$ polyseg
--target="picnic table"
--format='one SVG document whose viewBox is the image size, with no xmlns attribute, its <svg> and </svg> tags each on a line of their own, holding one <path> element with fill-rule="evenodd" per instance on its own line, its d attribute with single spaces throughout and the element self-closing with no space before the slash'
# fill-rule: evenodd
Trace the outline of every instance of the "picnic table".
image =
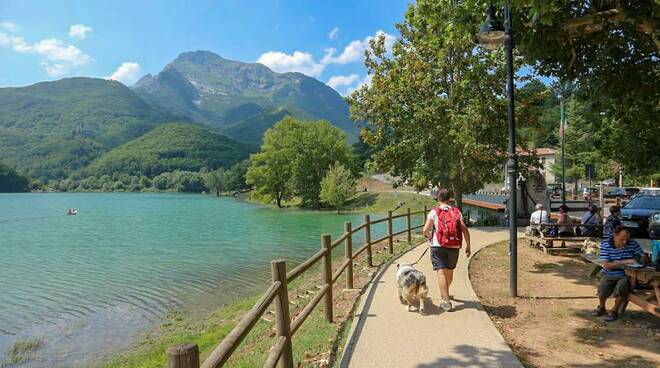
<svg viewBox="0 0 660 368">
<path fill-rule="evenodd" d="M 587 224 L 571 223 L 567 224 L 547 223 L 530 225 L 531 234 L 526 234 L 526 238 L 529 246 L 541 248 L 546 253 L 552 254 L 563 253 L 580 253 L 582 248 L 582 244 L 587 240 L 594 238 L 593 236 L 569 235 L 564 234 L 556 236 L 549 236 L 547 233 L 549 228 L 559 226 L 574 227 L 585 227 L 595 229 L 595 234 L 602 234 L 603 225 L 597 224 Z M 555 247 L 555 242 L 560 242 L 561 247 Z M 574 246 L 579 244 L 579 247 Z"/>
<path fill-rule="evenodd" d="M 631 292 L 628 296 L 628 301 L 639 306 L 644 310 L 656 317 L 660 318 L 660 271 L 656 271 L 655 269 L 648 267 L 639 268 L 633 267 L 626 267 L 624 270 L 626 274 L 629 278 L 631 283 Z M 636 288 L 640 283 L 649 284 L 652 288 L 652 290 L 640 290 Z"/>
<path fill-rule="evenodd" d="M 623 315 L 629 301 L 637 305 L 644 310 L 653 315 L 660 318 L 660 272 L 652 268 L 648 267 L 639 268 L 635 267 L 625 267 L 624 271 L 629 278 L 631 285 L 631 291 L 628 296 L 628 300 L 622 303 L 618 314 Z M 587 261 L 595 265 L 590 275 L 592 277 L 596 277 L 602 268 L 604 261 L 600 259 L 598 255 L 592 254 L 582 254 L 582 257 Z M 652 290 L 640 289 L 638 284 L 647 284 L 652 287 Z M 655 298 L 655 304 L 653 301 Z"/>
</svg>

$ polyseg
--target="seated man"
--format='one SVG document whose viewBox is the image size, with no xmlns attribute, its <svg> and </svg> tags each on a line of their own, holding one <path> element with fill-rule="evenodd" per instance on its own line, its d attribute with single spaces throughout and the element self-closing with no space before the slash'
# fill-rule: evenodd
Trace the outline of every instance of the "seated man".
<svg viewBox="0 0 660 368">
<path fill-rule="evenodd" d="M 594 205 L 589 205 L 589 211 L 585 213 L 582 217 L 581 224 L 598 225 L 602 224 L 602 220 L 598 212 L 598 207 Z M 581 226 L 580 228 L 582 236 L 595 236 L 597 232 L 594 226 Z"/>
<path fill-rule="evenodd" d="M 537 203 L 535 209 L 536 207 L 536 211 L 533 212 L 530 217 L 530 225 L 538 225 L 542 223 L 546 223 L 547 224 L 549 222 L 548 217 L 548 213 L 544 208 L 543 204 L 539 203 Z"/>
<path fill-rule="evenodd" d="M 613 232 L 613 236 L 605 239 L 601 242 L 600 249 L 600 259 L 604 261 L 601 279 L 598 289 L 599 305 L 592 313 L 593 316 L 599 316 L 605 313 L 606 309 L 606 301 L 612 294 L 616 298 L 612 310 L 608 313 L 604 320 L 610 322 L 617 320 L 619 308 L 626 299 L 630 289 L 630 282 L 624 271 L 625 266 L 637 263 L 636 257 L 643 257 L 643 252 L 641 247 L 635 240 L 631 240 L 629 231 L 621 226 L 617 226 Z"/>
<path fill-rule="evenodd" d="M 620 214 L 621 216 L 621 211 L 619 206 L 614 205 L 610 207 L 610 214 L 606 220 L 603 229 L 603 238 L 608 238 L 612 236 L 614 230 L 617 226 L 621 225 Z"/>
<path fill-rule="evenodd" d="M 548 212 L 544 210 L 543 204 L 539 203 L 535 206 L 536 210 L 531 214 L 530 219 L 530 225 L 526 231 L 527 235 L 539 236 L 541 228 L 540 225 L 542 223 L 549 223 L 548 216 Z"/>
</svg>

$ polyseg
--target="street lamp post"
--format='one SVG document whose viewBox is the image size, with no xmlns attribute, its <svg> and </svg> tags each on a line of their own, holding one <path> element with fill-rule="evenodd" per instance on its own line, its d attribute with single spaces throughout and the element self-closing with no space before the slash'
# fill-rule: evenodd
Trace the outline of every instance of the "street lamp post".
<svg viewBox="0 0 660 368">
<path fill-rule="evenodd" d="M 566 125 L 566 120 L 564 107 L 563 94 L 560 98 L 560 121 L 561 127 L 560 125 L 561 138 L 560 136 L 561 142 L 561 158 L 562 164 L 561 162 L 562 172 L 562 205 L 566 206 L 566 192 L 565 169 L 565 158 L 564 143 L 565 139 L 564 139 L 566 132 L 565 133 Z"/>
<path fill-rule="evenodd" d="M 510 7 L 508 3 L 504 6 L 504 28 L 497 19 L 494 6 L 490 4 L 486 20 L 480 27 L 477 37 L 480 44 L 489 49 L 498 48 L 503 42 L 505 49 L 507 68 L 508 123 L 509 136 L 507 169 L 510 185 L 508 204 L 509 220 L 509 232 L 510 286 L 509 290 L 512 297 L 517 297 L 517 176 L 516 147 L 515 136 L 514 95 L 513 50 L 513 38 L 511 26 L 511 18 Z"/>
</svg>

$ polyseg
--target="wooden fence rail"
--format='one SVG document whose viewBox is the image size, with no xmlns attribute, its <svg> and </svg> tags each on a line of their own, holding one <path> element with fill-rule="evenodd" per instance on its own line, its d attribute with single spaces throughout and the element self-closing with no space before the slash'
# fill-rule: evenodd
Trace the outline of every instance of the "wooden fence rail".
<svg viewBox="0 0 660 368">
<path fill-rule="evenodd" d="M 168 368 L 218 368 L 224 365 L 263 315 L 271 304 L 274 304 L 276 334 L 275 341 L 264 363 L 264 367 L 292 368 L 294 366 L 292 349 L 293 337 L 305 321 L 323 300 L 325 318 L 329 323 L 333 323 L 333 285 L 345 272 L 346 276 L 346 289 L 354 289 L 353 261 L 365 251 L 368 265 L 373 268 L 372 246 L 387 240 L 388 253 L 393 254 L 393 240 L 395 236 L 405 234 L 408 242 L 412 242 L 412 232 L 423 227 L 428 211 L 426 205 L 423 210 L 413 212 L 408 208 L 404 214 L 394 215 L 389 210 L 386 217 L 371 221 L 370 216 L 365 214 L 363 223 L 355 227 L 349 222 L 345 223 L 343 234 L 333 242 L 329 233 L 321 236 L 321 246 L 319 251 L 287 273 L 285 260 L 271 260 L 272 283 L 263 295 L 213 351 L 205 361 L 200 364 L 199 349 L 196 344 L 186 344 L 174 346 L 167 351 Z M 293 320 L 290 316 L 289 305 L 288 284 L 297 278 L 322 260 L 323 284 L 315 295 Z M 338 268 L 333 273 L 332 256 L 332 249 L 344 243 L 344 257 Z M 387 234 L 372 241 L 372 226 L 387 221 Z M 353 235 L 360 231 L 364 232 L 364 244 L 353 252 Z M 398 232 L 393 231 L 393 220 L 406 218 L 406 227 Z M 422 214 L 422 223 L 413 226 L 412 216 Z"/>
</svg>

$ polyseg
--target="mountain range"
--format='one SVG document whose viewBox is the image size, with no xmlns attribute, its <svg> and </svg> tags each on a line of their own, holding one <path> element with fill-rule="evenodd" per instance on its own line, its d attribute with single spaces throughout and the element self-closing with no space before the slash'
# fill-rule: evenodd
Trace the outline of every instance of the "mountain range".
<svg viewBox="0 0 660 368">
<path fill-rule="evenodd" d="M 348 105 L 335 90 L 313 78 L 300 73 L 276 73 L 260 63 L 250 63 L 228 60 L 208 51 L 184 52 L 165 67 L 157 76 L 146 75 L 131 88 L 147 101 L 167 112 L 195 121 L 202 122 L 225 131 L 229 135 L 258 144 L 265 130 L 281 119 L 283 114 L 310 120 L 325 119 L 347 132 L 349 136 L 355 137 L 357 133 L 355 125 L 349 118 Z M 250 136 L 241 132 L 241 128 L 248 128 L 251 132 Z M 250 126 L 253 122 L 259 124 L 260 130 Z"/>
<path fill-rule="evenodd" d="M 324 119 L 347 132 L 349 139 L 355 139 L 358 130 L 348 115 L 348 105 L 338 93 L 324 83 L 299 73 L 277 73 L 262 64 L 227 60 L 209 51 L 196 51 L 181 54 L 156 75 L 146 75 L 130 88 L 111 80 L 77 77 L 16 88 L 0 88 L 0 161 L 36 177 L 45 179 L 66 177 L 74 173 L 86 173 L 85 168 L 97 160 L 107 163 L 103 155 L 142 136 L 158 126 L 171 122 L 196 123 L 178 126 L 177 133 L 186 128 L 195 131 L 187 137 L 198 137 L 200 128 L 210 132 L 237 158 L 243 158 L 259 144 L 265 131 L 287 115 L 308 120 Z M 225 157 L 214 162 L 220 165 L 233 161 Z M 135 145 L 128 152 L 138 152 Z M 92 168 L 107 165 L 95 164 Z M 147 141 L 152 144 L 155 137 Z"/>
</svg>

